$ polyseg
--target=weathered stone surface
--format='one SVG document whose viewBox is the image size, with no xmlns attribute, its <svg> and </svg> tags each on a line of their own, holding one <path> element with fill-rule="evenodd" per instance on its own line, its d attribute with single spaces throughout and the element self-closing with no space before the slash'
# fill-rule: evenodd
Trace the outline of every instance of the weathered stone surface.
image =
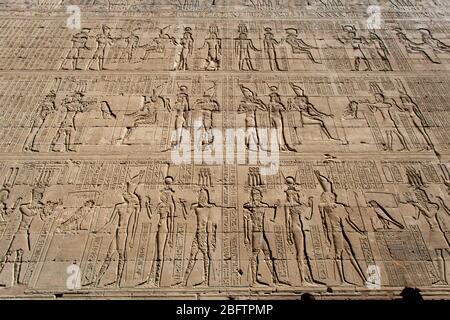
<svg viewBox="0 0 450 320">
<path fill-rule="evenodd" d="M 391 298 L 406 286 L 419 287 L 427 298 L 449 297 L 450 261 L 450 92 L 449 0 L 383 2 L 376 8 L 376 1 L 203 0 L 1 1 L 0 22 L 0 274 L 0 298 L 21 297 L 40 298 L 62 293 L 68 297 L 107 297 L 182 298 L 251 297 L 296 298 L 304 291 L 325 297 Z M 79 29 L 72 28 L 79 18 Z"/>
</svg>

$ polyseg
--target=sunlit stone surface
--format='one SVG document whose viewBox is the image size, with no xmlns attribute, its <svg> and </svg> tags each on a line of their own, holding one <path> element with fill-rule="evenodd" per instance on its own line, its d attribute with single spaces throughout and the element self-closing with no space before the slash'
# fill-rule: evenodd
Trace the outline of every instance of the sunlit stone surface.
<svg viewBox="0 0 450 320">
<path fill-rule="evenodd" d="M 90 297 L 207 298 L 213 297 L 266 298 L 298 298 L 307 291 L 321 298 L 394 298 L 406 286 L 419 287 L 425 298 L 448 298 L 450 291 L 450 174 L 449 162 L 450 150 L 450 2 L 446 0 L 400 1 L 324 0 L 171 0 L 35 0 L 1 0 L 0 50 L 0 297 Z"/>
</svg>

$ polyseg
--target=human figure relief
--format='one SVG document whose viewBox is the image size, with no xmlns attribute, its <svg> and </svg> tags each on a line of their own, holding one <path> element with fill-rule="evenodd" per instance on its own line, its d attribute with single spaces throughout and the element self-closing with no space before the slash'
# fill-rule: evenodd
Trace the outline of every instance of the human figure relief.
<svg viewBox="0 0 450 320">
<path fill-rule="evenodd" d="M 265 257 L 264 261 L 271 272 L 272 279 L 274 284 L 283 284 L 290 285 L 289 283 L 280 279 L 275 268 L 274 263 L 275 259 L 273 253 L 270 249 L 264 222 L 265 220 L 266 210 L 271 207 L 263 201 L 262 192 L 256 188 L 251 188 L 250 201 L 243 205 L 244 211 L 244 242 L 251 247 L 251 259 L 252 281 L 252 286 L 259 284 L 265 284 L 258 278 L 260 262 L 258 258 L 259 253 L 262 252 Z"/>
<path fill-rule="evenodd" d="M 424 239 L 431 252 L 432 259 L 439 272 L 433 283 L 435 285 L 447 285 L 448 283 L 446 268 L 446 263 L 445 254 L 450 252 L 450 239 L 447 239 L 444 233 L 444 230 L 449 230 L 450 224 L 449 225 L 450 210 L 446 205 L 443 199 L 438 196 L 436 197 L 430 194 L 423 188 L 416 187 L 414 190 L 414 197 L 406 196 L 406 203 L 413 205 L 416 211 L 413 217 L 416 221 L 422 216 L 428 226 L 428 232 L 424 232 Z M 423 228 L 423 224 L 419 226 Z"/>
<path fill-rule="evenodd" d="M 254 51 L 258 52 L 262 51 L 260 49 L 256 48 L 252 40 L 248 38 L 248 31 L 246 26 L 240 24 L 239 29 L 239 33 L 238 37 L 234 39 L 234 44 L 235 54 L 238 58 L 238 67 L 240 71 L 257 71 L 253 65 L 252 59 L 250 51 Z"/>
<path fill-rule="evenodd" d="M 269 116 L 270 126 L 276 130 L 277 143 L 280 151 L 297 151 L 287 143 L 284 134 L 284 130 L 283 113 L 287 110 L 284 103 L 283 103 L 277 86 L 268 86 L 270 91 L 268 95 L 270 99 L 269 103 L 267 105 Z"/>
<path fill-rule="evenodd" d="M 287 177 L 285 181 L 288 189 L 284 191 L 286 195 L 285 213 L 286 221 L 287 241 L 289 245 L 294 245 L 295 249 L 298 268 L 302 285 L 313 285 L 324 284 L 314 280 L 310 262 L 306 248 L 306 235 L 305 231 L 304 220 L 311 220 L 313 213 L 313 197 L 308 197 L 308 204 L 302 203 L 300 193 L 295 187 L 296 183 L 294 177 Z"/>
<path fill-rule="evenodd" d="M 175 200 L 175 191 L 172 186 L 174 182 L 174 178 L 168 175 L 164 180 L 164 187 L 161 191 L 161 193 L 166 195 L 168 199 L 167 202 L 169 208 L 168 223 L 168 230 L 169 234 L 168 241 L 169 246 L 173 246 L 174 242 L 175 232 L 175 213 L 178 209 L 178 205 L 180 205 L 181 209 L 185 211 L 185 205 L 183 201 L 179 199 Z"/>
<path fill-rule="evenodd" d="M 4 224 L 11 223 L 13 216 L 18 208 L 19 208 L 23 198 L 18 198 L 15 203 L 12 207 L 8 207 L 6 203 L 8 201 L 10 193 L 8 189 L 0 189 L 0 223 Z M 1 274 L 7 263 L 11 261 L 11 257 L 13 253 L 10 247 L 8 249 L 3 257 L 0 257 L 0 274 Z M 16 284 L 18 281 L 18 275 L 13 279 L 17 279 Z M 16 260 L 18 257 L 18 253 L 14 252 L 16 255 Z"/>
<path fill-rule="evenodd" d="M 8 189 L 4 188 L 0 190 L 0 222 L 8 222 L 13 214 L 19 206 L 22 200 L 21 196 L 18 198 L 12 207 L 8 207 L 7 202 L 10 196 L 10 192 Z"/>
<path fill-rule="evenodd" d="M 321 64 L 321 62 L 316 60 L 314 56 L 311 51 L 313 49 L 318 49 L 318 48 L 310 45 L 305 42 L 298 36 L 299 33 L 297 29 L 291 28 L 285 29 L 285 30 L 287 34 L 284 40 L 284 41 L 291 46 L 292 52 L 294 54 L 303 54 L 307 56 L 312 62 L 317 64 Z"/>
<path fill-rule="evenodd" d="M 440 40 L 435 38 L 431 32 L 431 31 L 425 28 L 420 28 L 418 29 L 421 35 L 422 42 L 434 48 L 436 51 L 444 53 L 450 53 L 450 45 L 445 44 L 445 43 Z"/>
<path fill-rule="evenodd" d="M 258 98 L 256 93 L 241 84 L 240 88 L 243 95 L 243 99 L 240 102 L 238 109 L 238 113 L 245 113 L 245 127 L 246 131 L 245 136 L 245 144 L 248 150 L 257 151 L 260 147 L 260 142 L 257 131 L 256 110 L 267 111 L 268 109 L 264 102 Z"/>
<path fill-rule="evenodd" d="M 18 230 L 14 235 L 7 253 L 10 259 L 14 254 L 13 275 L 13 285 L 24 284 L 21 279 L 21 275 L 24 256 L 25 255 L 31 252 L 30 228 L 35 218 L 43 218 L 44 208 L 52 203 L 43 204 L 44 187 L 37 186 L 32 189 L 31 201 L 28 203 L 20 204 L 19 209 L 20 217 Z M 6 257 L 2 260 L 5 261 Z"/>
<path fill-rule="evenodd" d="M 189 63 L 188 59 L 192 54 L 194 46 L 194 39 L 192 35 L 192 28 L 188 27 L 184 27 L 184 32 L 182 37 L 179 41 L 178 43 L 181 47 L 181 51 L 179 52 L 177 60 L 173 69 L 171 70 L 173 71 L 177 70 L 184 71 L 189 69 Z"/>
<path fill-rule="evenodd" d="M 364 69 L 362 71 L 371 71 L 372 69 L 368 59 L 369 54 L 366 51 L 368 47 L 369 43 L 367 39 L 363 36 L 358 36 L 357 31 L 355 27 L 351 25 L 346 25 L 342 27 L 345 33 L 345 34 L 338 36 L 338 41 L 345 45 L 349 44 L 352 50 L 352 55 L 351 57 L 354 62 L 354 71 L 361 71 L 361 64 L 364 65 Z M 385 54 L 385 51 L 381 50 L 382 53 Z"/>
<path fill-rule="evenodd" d="M 273 71 L 287 71 L 280 68 L 279 62 L 278 59 L 277 48 L 275 48 L 281 44 L 282 43 L 275 39 L 275 37 L 272 31 L 272 28 L 268 27 L 264 28 L 265 32 L 264 37 L 264 50 L 266 54 L 269 61 L 270 70 Z"/>
<path fill-rule="evenodd" d="M 201 50 L 207 47 L 207 56 L 205 60 L 206 62 L 205 70 L 210 71 L 216 71 L 220 69 L 220 62 L 222 54 L 222 39 L 218 37 L 218 26 L 211 26 L 209 29 L 209 34 L 208 38 L 206 38 L 202 47 L 197 50 Z"/>
<path fill-rule="evenodd" d="M 179 88 L 179 92 L 177 93 L 176 100 L 173 107 L 170 108 L 170 111 L 174 110 L 176 112 L 174 125 L 175 133 L 175 139 L 172 143 L 172 147 L 176 148 L 180 147 L 180 146 L 183 141 L 183 135 L 184 129 L 188 128 L 190 123 L 190 119 L 191 109 L 188 91 L 188 87 L 182 84 Z"/>
<path fill-rule="evenodd" d="M 196 130 L 196 139 L 201 142 L 201 146 L 204 150 L 211 147 L 215 140 L 215 137 L 213 115 L 218 113 L 221 109 L 220 105 L 217 99 L 217 84 L 214 80 L 212 87 L 206 89 L 203 94 L 203 97 L 196 100 L 193 109 L 201 112 L 199 117 L 194 121 Z"/>
<path fill-rule="evenodd" d="M 401 28 L 395 28 L 396 34 L 400 41 L 405 47 L 408 53 L 416 53 L 420 54 L 424 57 L 429 61 L 435 64 L 442 64 L 436 53 L 450 53 L 450 46 L 437 39 L 432 35 L 431 31 L 425 28 L 419 28 L 418 30 L 420 33 L 422 42 L 416 42 L 409 39 L 407 35 L 403 32 Z"/>
<path fill-rule="evenodd" d="M 81 70 L 83 68 L 78 67 L 79 59 L 81 59 L 81 50 L 85 49 L 87 50 L 89 49 L 86 45 L 89 38 L 89 34 L 90 29 L 84 28 L 81 31 L 73 35 L 71 42 L 72 42 L 71 47 L 68 53 L 62 63 L 61 69 Z M 67 61 L 70 62 L 70 68 L 65 66 Z"/>
<path fill-rule="evenodd" d="M 87 69 L 94 70 L 105 70 L 104 66 L 105 60 L 107 56 L 109 48 L 113 45 L 114 41 L 111 35 L 109 26 L 103 25 L 102 28 L 102 33 L 99 33 L 96 37 L 96 49 L 92 57 L 87 66 Z M 94 62 L 96 64 L 96 68 L 93 67 Z"/>
<path fill-rule="evenodd" d="M 323 119 L 326 117 L 333 118 L 335 115 L 324 113 L 316 109 L 313 104 L 309 102 L 309 98 L 304 94 L 304 90 L 292 83 L 289 84 L 296 95 L 292 102 L 291 98 L 288 102 L 289 104 L 288 109 L 295 110 L 299 112 L 301 116 L 302 126 L 311 124 L 318 125 L 327 138 L 331 140 L 341 141 L 341 139 L 333 137 L 329 131 Z"/>
<path fill-rule="evenodd" d="M 122 197 L 123 201 L 116 205 L 110 218 L 104 226 L 94 233 L 99 233 L 109 229 L 112 225 L 114 229 L 114 235 L 109 245 L 107 255 L 95 279 L 94 286 L 98 287 L 102 278 L 108 269 L 112 260 L 114 254 L 118 254 L 118 265 L 115 280 L 108 285 L 115 285 L 116 287 L 120 287 L 126 260 L 127 260 L 127 245 L 129 242 L 129 227 L 135 208 L 136 203 L 133 203 L 134 200 L 128 192 L 123 192 Z"/>
<path fill-rule="evenodd" d="M 216 249 L 217 243 L 217 238 L 218 218 L 213 215 L 218 213 L 213 208 L 219 207 L 215 204 L 210 202 L 209 190 L 203 187 L 199 192 L 198 201 L 192 204 L 189 213 L 195 212 L 197 225 L 196 228 L 196 234 L 192 246 L 182 285 L 187 286 L 189 278 L 197 260 L 198 254 L 200 251 L 202 254 L 204 263 L 203 270 L 203 280 L 195 286 L 210 286 L 211 268 L 211 263 L 212 255 Z M 185 219 L 188 217 L 185 214 Z M 186 214 L 189 211 L 185 211 Z"/>
<path fill-rule="evenodd" d="M 333 190 L 333 185 L 329 179 L 321 175 L 319 171 L 314 172 L 323 190 L 320 198 L 319 209 L 324 225 L 326 238 L 329 242 L 334 251 L 334 263 L 337 268 L 338 274 L 338 279 L 341 285 L 351 285 L 346 278 L 347 271 L 345 267 L 344 260 L 349 259 L 354 271 L 360 276 L 364 283 L 367 281 L 364 273 L 356 258 L 356 256 L 349 238 L 350 232 L 357 232 L 365 237 L 365 233 L 352 219 L 344 204 L 337 202 L 337 196 Z"/>
<path fill-rule="evenodd" d="M 381 37 L 374 32 L 370 32 L 369 39 L 370 43 L 373 44 L 376 50 L 377 54 L 383 65 L 383 68 L 379 71 L 391 71 L 393 70 L 389 59 L 390 53 L 387 47 Z"/>
<path fill-rule="evenodd" d="M 159 32 L 157 36 L 151 39 L 150 43 L 142 45 L 140 48 L 144 49 L 144 54 L 141 60 L 147 60 L 152 53 L 158 53 L 160 54 L 165 52 L 167 44 L 168 45 L 178 46 L 178 42 L 174 36 L 168 34 L 167 30 L 171 29 L 171 24 L 162 28 L 159 28 Z"/>
<path fill-rule="evenodd" d="M 131 178 L 128 174 L 126 191 L 122 193 L 121 202 L 115 205 L 111 216 L 106 224 L 93 233 L 98 234 L 104 232 L 108 232 L 112 229 L 114 234 L 110 242 L 105 260 L 95 278 L 93 283 L 95 287 L 98 287 L 104 275 L 110 266 L 113 257 L 116 253 L 118 257 L 118 263 L 115 280 L 106 286 L 115 286 L 119 288 L 122 284 L 123 274 L 127 260 L 128 250 L 133 247 L 137 226 L 138 216 L 141 210 L 141 203 L 139 198 L 136 194 L 136 190 L 143 177 L 143 170 L 136 176 Z"/>
<path fill-rule="evenodd" d="M 394 137 L 397 137 L 402 147 L 397 151 L 409 150 L 404 137 L 400 131 L 398 126 L 393 116 L 393 109 L 395 108 L 401 112 L 404 111 L 401 107 L 399 107 L 395 100 L 386 98 L 382 93 L 378 92 L 374 94 L 375 102 L 367 102 L 368 107 L 369 111 L 373 113 L 379 128 L 383 132 L 385 136 L 383 146 L 384 151 L 394 151 L 393 147 Z"/>
<path fill-rule="evenodd" d="M 64 118 L 61 123 L 60 126 L 51 142 L 51 151 L 58 152 L 57 145 L 61 137 L 64 136 L 64 151 L 69 152 L 75 152 L 76 150 L 74 147 L 75 136 L 77 132 L 76 120 L 77 114 L 85 112 L 90 104 L 95 103 L 95 101 L 85 99 L 83 93 L 77 92 L 72 95 L 67 97 L 63 100 L 62 104 L 66 111 Z"/>
<path fill-rule="evenodd" d="M 139 45 L 140 39 L 138 35 L 136 34 L 139 29 L 138 29 L 131 31 L 125 39 L 126 45 L 126 46 L 123 50 L 121 55 L 119 58 L 119 60 L 125 59 L 130 64 L 135 56 L 135 51 L 140 47 Z"/>
<path fill-rule="evenodd" d="M 170 103 L 169 99 L 161 96 L 162 91 L 164 90 L 164 86 L 160 85 L 153 89 L 151 96 L 144 96 L 142 99 L 142 107 L 138 110 L 134 112 L 124 115 L 132 122 L 131 126 L 127 126 L 124 135 L 117 139 L 115 143 L 122 144 L 128 144 L 130 138 L 134 133 L 138 127 L 144 126 L 155 125 L 157 122 L 157 111 L 161 111 L 170 110 Z M 159 92 L 156 91 L 160 88 Z"/>
<path fill-rule="evenodd" d="M 31 127 L 31 131 L 28 134 L 23 146 L 23 151 L 31 151 L 38 152 L 39 150 L 35 147 L 36 138 L 41 131 L 46 120 L 49 115 L 53 113 L 56 109 L 55 98 L 56 100 L 56 93 L 52 90 L 48 95 L 47 94 L 41 103 L 40 103 L 37 117 L 34 120 Z"/>
<path fill-rule="evenodd" d="M 172 192 L 168 190 L 161 190 L 160 197 L 160 201 L 154 210 L 152 210 L 150 204 L 148 207 L 149 218 L 152 219 L 152 216 L 157 215 L 158 217 L 155 250 L 153 256 L 153 263 L 147 279 L 138 286 L 149 287 L 159 287 L 161 284 L 161 278 L 163 270 L 164 258 L 167 244 L 170 233 L 169 233 L 174 215 L 175 207 L 172 196 Z"/>
<path fill-rule="evenodd" d="M 428 126 L 424 116 L 419 106 L 414 102 L 412 98 L 407 92 L 404 86 L 398 78 L 397 80 L 400 86 L 400 91 L 401 95 L 400 96 L 402 111 L 407 113 L 413 125 L 414 130 L 418 133 L 418 135 L 422 137 L 425 143 L 423 149 L 428 150 L 435 150 L 434 145 L 426 129 Z"/>
</svg>

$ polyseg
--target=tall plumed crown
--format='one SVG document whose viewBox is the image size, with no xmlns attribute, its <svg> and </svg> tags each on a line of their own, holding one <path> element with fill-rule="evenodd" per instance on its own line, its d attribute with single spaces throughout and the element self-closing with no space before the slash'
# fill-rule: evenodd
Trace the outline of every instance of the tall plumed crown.
<svg viewBox="0 0 450 320">
<path fill-rule="evenodd" d="M 326 177 L 321 175 L 319 171 L 314 171 L 315 174 L 324 192 L 333 192 L 332 182 Z"/>
</svg>

